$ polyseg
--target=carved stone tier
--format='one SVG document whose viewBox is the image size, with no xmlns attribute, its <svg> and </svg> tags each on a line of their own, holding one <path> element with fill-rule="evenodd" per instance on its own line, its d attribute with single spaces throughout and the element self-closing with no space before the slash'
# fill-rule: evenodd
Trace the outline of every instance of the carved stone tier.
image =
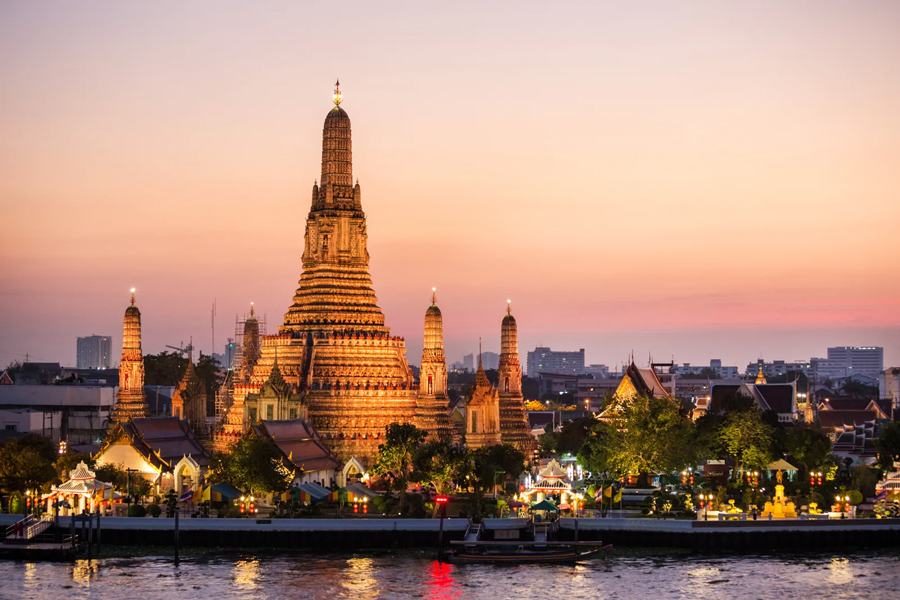
<svg viewBox="0 0 900 600">
<path fill-rule="evenodd" d="M 124 318 L 123 329 L 123 343 L 122 356 L 119 368 L 120 381 L 115 404 L 109 420 L 108 432 L 114 431 L 116 423 L 125 423 L 131 418 L 143 418 L 149 416 L 149 411 L 144 392 L 144 368 L 141 344 L 141 315 L 139 310 L 134 304 L 134 295 L 132 290 L 131 305 L 127 307 Z"/>
<path fill-rule="evenodd" d="M 522 376 L 517 343 L 517 323 L 509 310 L 503 320 L 501 332 L 501 352 L 498 370 L 499 384 L 499 413 L 502 442 L 512 445 L 529 456 L 537 446 L 537 440 L 531 435 L 522 393 Z"/>
</svg>

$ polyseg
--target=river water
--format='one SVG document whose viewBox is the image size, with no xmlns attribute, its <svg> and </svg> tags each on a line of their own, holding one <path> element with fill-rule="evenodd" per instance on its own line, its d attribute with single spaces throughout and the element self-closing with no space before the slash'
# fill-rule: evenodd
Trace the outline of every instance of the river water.
<svg viewBox="0 0 900 600">
<path fill-rule="evenodd" d="M 441 565 L 424 554 L 390 554 L 210 556 L 186 558 L 175 568 L 170 557 L 111 558 L 66 564 L 52 563 L 0 562 L 0 599 L 81 599 L 150 600 L 160 598 L 222 600 L 227 598 L 270 599 L 304 598 L 325 599 L 425 598 L 430 599 L 519 599 L 566 600 L 581 598 L 648 598 L 654 600 L 672 598 L 744 600 L 766 598 L 785 600 L 797 598 L 887 598 L 900 596 L 900 555 L 893 553 L 815 554 L 795 556 L 750 556 L 716 558 L 693 556 L 665 557 L 612 557 L 575 566 L 536 565 L 511 567 Z"/>
</svg>

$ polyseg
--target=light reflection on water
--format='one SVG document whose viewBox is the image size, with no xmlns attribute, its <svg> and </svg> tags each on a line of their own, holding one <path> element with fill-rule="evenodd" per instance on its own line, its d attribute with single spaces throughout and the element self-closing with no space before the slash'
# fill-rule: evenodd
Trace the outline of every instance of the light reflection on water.
<svg viewBox="0 0 900 600">
<path fill-rule="evenodd" d="M 0 562 L 0 598 L 43 599 L 47 598 L 84 599 L 176 598 L 182 600 L 320 598 L 329 599 L 425 598 L 431 600 L 501 600 L 505 598 L 555 600 L 586 598 L 663 600 L 669 598 L 748 600 L 762 598 L 826 598 L 836 600 L 847 598 L 893 597 L 900 588 L 900 559 L 897 554 L 804 555 L 797 557 L 752 556 L 720 558 L 700 557 L 612 558 L 571 566 L 540 565 L 509 567 L 479 565 L 459 567 L 439 563 L 425 554 L 220 556 L 187 558 L 176 568 L 169 557 L 153 557 L 80 561 L 74 564 Z"/>
</svg>

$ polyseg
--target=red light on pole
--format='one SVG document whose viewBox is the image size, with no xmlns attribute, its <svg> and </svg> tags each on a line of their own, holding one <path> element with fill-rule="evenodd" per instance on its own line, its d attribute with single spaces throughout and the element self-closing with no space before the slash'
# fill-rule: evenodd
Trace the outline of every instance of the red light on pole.
<svg viewBox="0 0 900 600">
<path fill-rule="evenodd" d="M 435 498 L 435 500 L 438 504 L 443 505 L 449 502 L 449 500 L 448 496 L 444 495 L 440 495 Z"/>
</svg>

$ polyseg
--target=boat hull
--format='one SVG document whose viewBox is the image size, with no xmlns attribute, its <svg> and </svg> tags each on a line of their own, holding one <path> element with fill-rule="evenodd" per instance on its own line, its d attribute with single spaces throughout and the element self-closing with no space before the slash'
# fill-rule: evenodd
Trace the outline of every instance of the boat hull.
<svg viewBox="0 0 900 600">
<path fill-rule="evenodd" d="M 584 552 L 567 551 L 551 552 L 510 552 L 480 553 L 462 552 L 450 553 L 444 557 L 445 562 L 458 565 L 469 564 L 532 564 L 536 563 L 569 564 L 592 558 L 600 554 L 601 549 Z"/>
</svg>

